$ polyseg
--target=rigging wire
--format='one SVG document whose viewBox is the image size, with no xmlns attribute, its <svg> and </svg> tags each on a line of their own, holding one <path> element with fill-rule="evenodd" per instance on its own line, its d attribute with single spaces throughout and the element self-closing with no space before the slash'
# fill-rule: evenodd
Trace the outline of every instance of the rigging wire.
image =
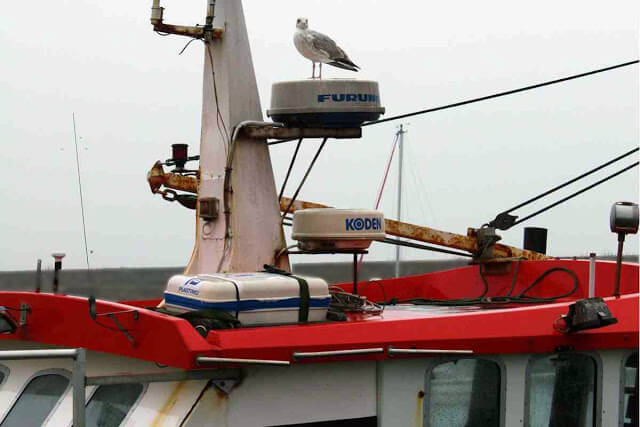
<svg viewBox="0 0 640 427">
<path fill-rule="evenodd" d="M 467 257 L 473 257 L 473 255 L 467 253 L 445 249 L 440 248 L 428 245 L 419 244 L 412 242 L 402 240 L 398 239 L 386 238 L 379 243 L 393 244 L 394 245 L 410 247 L 411 248 L 427 250 L 449 254 Z"/>
<path fill-rule="evenodd" d="M 76 124 L 75 117 L 75 113 L 72 113 L 73 128 L 75 149 L 77 170 L 78 184 L 80 200 L 81 211 L 83 230 L 84 245 L 86 262 L 87 266 L 87 271 L 90 271 L 90 266 L 87 241 L 85 214 L 82 189 L 79 158 L 77 139 Z"/>
<path fill-rule="evenodd" d="M 281 200 L 287 183 L 298 153 L 303 138 L 300 138 L 297 144 L 288 169 L 280 191 L 278 197 L 278 201 L 280 201 Z"/>
<path fill-rule="evenodd" d="M 636 162 L 592 184 L 584 188 L 541 209 L 529 215 L 514 222 L 512 225 L 516 225 L 536 216 L 556 206 L 577 196 L 582 193 L 591 189 L 637 166 L 640 162 Z"/>
<path fill-rule="evenodd" d="M 426 109 L 410 113 L 403 114 L 365 123 L 361 126 L 367 126 L 405 118 L 424 114 L 456 107 L 474 103 L 509 95 L 534 89 L 588 76 L 628 66 L 639 63 L 639 59 L 623 63 L 582 73 L 531 85 L 471 99 L 457 102 L 441 106 Z"/>
<path fill-rule="evenodd" d="M 284 220 L 295 201 L 310 172 L 329 137 L 325 137 L 313 158 L 303 178 L 291 199 L 289 204 L 286 209 L 282 215 L 282 219 Z"/>
<path fill-rule="evenodd" d="M 407 156 L 409 163 L 409 167 L 407 168 L 409 171 L 415 187 L 415 197 L 417 200 L 420 213 L 425 219 L 428 218 L 427 211 L 424 210 L 425 205 L 432 218 L 431 222 L 435 226 L 437 225 L 435 215 L 428 196 L 427 188 L 420 176 L 418 168 L 414 159 L 415 156 L 411 153 L 410 144 L 406 144 L 406 149 L 408 154 Z"/>
<path fill-rule="evenodd" d="M 592 169 L 557 186 L 519 204 L 498 214 L 495 219 L 486 225 L 492 226 L 496 223 L 500 216 L 506 215 L 515 210 L 525 206 L 542 198 L 577 181 L 594 173 L 626 157 L 640 150 L 640 148 L 637 147 Z M 509 228 L 518 223 L 524 221 L 523 219 L 512 224 Z"/>
</svg>

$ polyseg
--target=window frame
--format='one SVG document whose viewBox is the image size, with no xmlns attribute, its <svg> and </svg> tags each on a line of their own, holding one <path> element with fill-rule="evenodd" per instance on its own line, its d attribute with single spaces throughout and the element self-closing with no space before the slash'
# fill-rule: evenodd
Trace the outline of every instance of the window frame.
<svg viewBox="0 0 640 427">
<path fill-rule="evenodd" d="M 0 380 L 0 389 L 4 383 L 8 380 L 10 374 L 10 370 L 7 366 L 0 364 L 0 372 L 5 375 L 4 376 L 2 380 L 1 382 Z"/>
<path fill-rule="evenodd" d="M 602 427 L 602 385 L 603 365 L 601 357 L 597 352 L 587 351 L 562 351 L 564 352 L 542 353 L 533 355 L 528 358 L 525 372 L 524 391 L 524 396 L 523 427 L 530 427 L 529 419 L 530 403 L 529 395 L 530 395 L 531 372 L 533 363 L 537 360 L 556 355 L 569 354 L 578 354 L 588 356 L 594 361 L 595 367 L 594 408 L 594 427 Z"/>
<path fill-rule="evenodd" d="M 632 349 L 623 353 L 620 364 L 619 396 L 618 423 L 618 427 L 624 427 L 625 411 L 626 409 L 624 405 L 625 385 L 625 375 L 626 361 L 636 353 L 640 359 L 640 353 L 639 349 Z M 640 360 L 639 365 L 638 369 L 640 369 Z"/>
<path fill-rule="evenodd" d="M 471 356 L 452 356 L 436 358 L 428 361 L 425 373 L 424 388 L 425 393 L 422 406 L 422 427 L 430 427 L 427 417 L 430 412 L 431 378 L 431 371 L 438 365 L 464 359 L 485 360 L 493 362 L 499 367 L 500 380 L 499 393 L 500 393 L 499 408 L 499 427 L 505 427 L 506 407 L 506 394 L 507 376 L 505 363 L 499 356 L 491 356 L 487 355 L 479 356 L 469 355 Z"/>
<path fill-rule="evenodd" d="M 149 384 L 148 382 L 139 382 L 138 384 L 142 385 L 143 388 L 140 394 L 134 402 L 130 408 L 126 415 L 121 422 L 120 425 L 126 425 L 126 424 L 132 415 L 134 410 L 136 409 L 148 390 Z M 85 405 L 85 413 L 87 407 L 97 391 L 102 385 L 98 385 L 93 387 L 93 389 L 86 398 Z M 68 425 L 69 427 L 73 427 L 73 419 Z M 122 384 L 111 384 L 114 385 L 124 385 Z"/>
<path fill-rule="evenodd" d="M 42 425 L 45 425 L 59 407 L 67 394 L 72 387 L 72 373 L 66 369 L 58 368 L 50 368 L 48 369 L 40 370 L 32 374 L 22 385 L 18 393 L 17 392 L 9 407 L 0 418 L 0 425 L 4 422 L 7 417 L 14 407 L 17 402 L 23 394 L 27 386 L 37 377 L 45 375 L 59 375 L 63 376 L 69 380 L 68 385 L 60 396 L 58 400 L 42 423 Z"/>
</svg>

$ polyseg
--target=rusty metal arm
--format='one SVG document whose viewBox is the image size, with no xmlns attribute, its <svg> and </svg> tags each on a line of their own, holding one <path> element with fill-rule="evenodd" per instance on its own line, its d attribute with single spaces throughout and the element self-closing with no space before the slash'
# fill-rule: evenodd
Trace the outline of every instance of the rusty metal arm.
<svg viewBox="0 0 640 427">
<path fill-rule="evenodd" d="M 158 193 L 162 186 L 173 189 L 187 192 L 197 194 L 198 181 L 197 178 L 190 176 L 183 176 L 179 174 L 171 173 L 165 173 L 161 163 L 158 160 L 149 171 L 147 174 L 147 179 L 153 194 Z"/>
<path fill-rule="evenodd" d="M 400 237 L 457 249 L 476 254 L 478 250 L 478 244 L 475 236 L 467 236 L 438 230 L 413 224 L 406 223 L 388 219 L 385 219 L 385 229 L 387 234 Z M 493 254 L 494 258 L 525 258 L 529 260 L 538 260 L 551 259 L 551 257 L 535 252 L 500 244 L 495 244 L 493 248 Z M 296 200 L 290 208 L 290 212 L 311 208 L 326 208 L 330 206 L 300 200 Z M 281 211 L 285 211 L 292 199 L 283 197 L 280 201 L 280 207 Z"/>
<path fill-rule="evenodd" d="M 478 243 L 473 229 L 468 230 L 470 235 L 462 235 L 389 219 L 385 219 L 386 234 L 465 251 L 475 255 L 478 251 Z M 156 162 L 148 173 L 147 178 L 152 193 L 158 193 L 163 186 L 168 188 L 197 194 L 198 180 L 194 177 L 164 172 L 160 162 Z M 551 259 L 551 257 L 532 251 L 517 248 L 501 244 L 494 244 L 492 253 L 494 258 L 524 258 L 530 260 L 540 260 Z M 319 203 L 296 200 L 288 211 L 292 212 L 310 208 L 325 208 L 330 207 Z M 290 198 L 283 197 L 280 201 L 280 210 L 284 212 L 291 201 Z"/>
<path fill-rule="evenodd" d="M 214 39 L 221 39 L 224 32 L 223 28 L 214 28 L 210 25 L 213 18 L 213 11 L 210 3 L 207 19 L 207 25 L 203 26 L 187 26 L 167 24 L 163 23 L 163 14 L 164 8 L 160 6 L 160 0 L 154 0 L 153 3 L 151 17 L 150 21 L 153 26 L 154 31 L 190 37 L 198 39 L 205 39 L 209 40 Z"/>
<path fill-rule="evenodd" d="M 244 131 L 246 135 L 252 138 L 267 139 L 279 139 L 284 140 L 304 138 L 323 138 L 350 139 L 361 138 L 362 134 L 361 128 L 305 128 L 275 127 L 261 126 L 263 127 L 247 127 Z"/>
</svg>

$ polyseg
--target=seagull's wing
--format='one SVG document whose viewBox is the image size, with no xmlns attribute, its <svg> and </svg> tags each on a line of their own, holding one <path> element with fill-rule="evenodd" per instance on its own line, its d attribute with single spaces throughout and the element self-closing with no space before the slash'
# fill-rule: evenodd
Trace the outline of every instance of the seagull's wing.
<svg viewBox="0 0 640 427">
<path fill-rule="evenodd" d="M 311 42 L 314 49 L 322 51 L 326 53 L 330 60 L 328 64 L 353 71 L 357 71 L 359 67 L 351 61 L 347 55 L 330 37 L 318 32 L 309 30 L 308 32 L 310 36 Z"/>
</svg>

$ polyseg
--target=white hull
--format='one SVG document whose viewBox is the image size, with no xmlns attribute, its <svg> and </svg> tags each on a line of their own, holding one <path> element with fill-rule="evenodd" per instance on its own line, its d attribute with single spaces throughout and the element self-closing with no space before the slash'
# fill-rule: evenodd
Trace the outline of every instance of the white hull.
<svg viewBox="0 0 640 427">
<path fill-rule="evenodd" d="M 299 364 L 286 367 L 266 366 L 218 370 L 226 379 L 210 384 L 207 379 L 192 379 L 144 383 L 142 393 L 133 405 L 120 426 L 134 426 L 273 426 L 363 418 L 382 426 L 398 426 L 421 425 L 428 420 L 425 401 L 431 398 L 427 387 L 432 367 L 454 359 L 446 357 L 417 358 L 379 362 L 345 362 L 317 364 Z M 623 385 L 624 363 L 634 351 L 625 349 L 583 353 L 593 357 L 597 368 L 594 405 L 595 426 L 621 426 L 621 412 L 626 404 Z M 500 426 L 522 426 L 528 409 L 526 389 L 531 362 L 539 359 L 541 355 L 514 354 L 508 355 L 478 356 L 483 359 L 495 361 L 500 368 Z M 0 416 L 3 420 L 30 379 L 45 373 L 61 373 L 71 376 L 73 361 L 61 359 L 0 361 L 5 377 L 0 387 Z M 151 362 L 94 352 L 87 352 L 86 377 L 91 378 L 116 376 L 120 378 L 151 374 L 156 380 L 169 373 L 184 372 L 173 368 L 162 368 Z M 46 426 L 70 426 L 72 422 L 72 390 L 69 386 L 45 422 Z M 0 350 L 15 350 L 14 342 L 0 342 Z M 97 386 L 86 386 L 86 400 L 90 400 Z M 40 349 L 48 347 L 20 343 L 20 349 Z M 449 391 L 457 393 L 455 385 Z"/>
</svg>

